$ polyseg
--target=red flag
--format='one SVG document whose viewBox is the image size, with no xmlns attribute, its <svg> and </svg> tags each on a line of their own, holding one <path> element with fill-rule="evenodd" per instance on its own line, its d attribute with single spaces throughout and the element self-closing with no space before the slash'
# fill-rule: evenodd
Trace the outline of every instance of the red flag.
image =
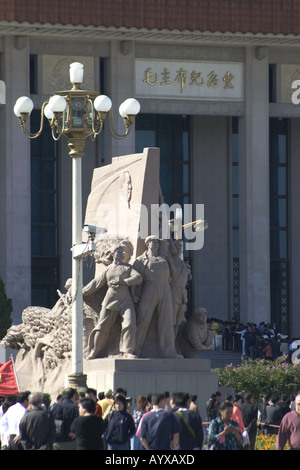
<svg viewBox="0 0 300 470">
<path fill-rule="evenodd" d="M 14 365 L 12 360 L 10 360 L 2 364 L 0 364 L 0 396 L 12 395 L 20 393 L 19 392 L 19 388 L 14 368 Z"/>
</svg>

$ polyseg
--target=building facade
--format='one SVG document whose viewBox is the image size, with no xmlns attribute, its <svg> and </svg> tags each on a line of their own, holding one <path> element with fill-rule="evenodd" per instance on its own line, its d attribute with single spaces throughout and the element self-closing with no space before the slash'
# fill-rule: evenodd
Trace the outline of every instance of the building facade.
<svg viewBox="0 0 300 470">
<path fill-rule="evenodd" d="M 191 263 L 193 278 L 189 287 L 190 309 L 205 305 L 209 316 L 228 320 L 233 317 L 243 322 L 275 322 L 281 332 L 295 336 L 300 336 L 300 319 L 297 311 L 300 298 L 300 245 L 299 241 L 300 191 L 298 181 L 300 177 L 298 81 L 300 74 L 300 24 L 296 2 L 284 2 L 269 0 L 246 2 L 228 1 L 226 10 L 218 1 L 109 2 L 73 1 L 48 2 L 31 0 L 18 7 L 0 2 L 0 79 L 2 83 L 0 109 L 0 140 L 1 144 L 0 175 L 0 273 L 14 307 L 14 323 L 20 323 L 23 309 L 30 305 L 52 306 L 57 298 L 57 289 L 63 290 L 65 281 L 71 276 L 71 164 L 66 141 L 54 142 L 46 128 L 40 139 L 26 139 L 13 112 L 14 103 L 19 96 L 31 96 L 35 106 L 30 125 L 33 132 L 39 127 L 41 104 L 56 91 L 70 88 L 68 73 L 69 63 L 76 61 L 85 64 L 85 87 L 109 95 L 113 102 L 115 127 L 122 133 L 123 124 L 117 113 L 118 105 L 130 95 L 140 100 L 141 110 L 132 133 L 123 141 L 114 140 L 107 129 L 98 141 L 87 144 L 83 165 L 83 209 L 88 196 L 94 167 L 110 163 L 112 157 L 141 151 L 145 147 L 159 147 L 161 154 L 161 187 L 167 203 L 203 205 L 208 228 L 204 233 L 204 246 L 200 249 L 190 249 L 184 253 Z M 84 279 L 87 283 L 93 274 L 93 268 L 85 264 Z"/>
</svg>

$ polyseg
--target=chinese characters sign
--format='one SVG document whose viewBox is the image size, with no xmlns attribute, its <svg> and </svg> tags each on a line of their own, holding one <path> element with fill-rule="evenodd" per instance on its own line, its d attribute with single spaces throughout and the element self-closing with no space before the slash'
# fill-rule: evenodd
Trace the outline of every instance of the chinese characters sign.
<svg viewBox="0 0 300 470">
<path fill-rule="evenodd" d="M 182 99 L 227 100 L 243 100 L 243 63 L 207 62 L 171 61 L 136 59 L 135 64 L 135 92 L 137 96 L 152 97 L 169 97 Z"/>
</svg>

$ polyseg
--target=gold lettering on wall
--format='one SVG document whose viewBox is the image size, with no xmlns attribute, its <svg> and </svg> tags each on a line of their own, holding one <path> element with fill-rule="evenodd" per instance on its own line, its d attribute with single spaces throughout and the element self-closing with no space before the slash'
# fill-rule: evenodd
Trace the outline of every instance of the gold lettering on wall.
<svg viewBox="0 0 300 470">
<path fill-rule="evenodd" d="M 220 79 L 218 74 L 212 70 L 205 76 L 202 72 L 193 70 L 190 74 L 184 68 L 180 68 L 173 77 L 170 71 L 166 67 L 161 71 L 153 71 L 152 67 L 148 67 L 144 72 L 143 82 L 150 86 L 166 86 L 171 85 L 174 83 L 178 83 L 180 91 L 182 94 L 186 86 L 190 87 L 194 86 L 198 87 L 202 86 L 206 86 L 210 88 L 215 88 L 223 85 L 223 89 L 233 89 L 234 87 L 233 82 L 235 77 L 229 70 Z"/>
</svg>

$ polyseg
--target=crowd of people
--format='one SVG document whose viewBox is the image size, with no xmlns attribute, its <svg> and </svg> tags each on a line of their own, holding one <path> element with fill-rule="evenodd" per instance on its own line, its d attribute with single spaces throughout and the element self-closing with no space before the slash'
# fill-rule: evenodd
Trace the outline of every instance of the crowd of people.
<svg viewBox="0 0 300 470">
<path fill-rule="evenodd" d="M 280 332 L 274 323 L 266 323 L 262 321 L 258 324 L 249 322 L 245 325 L 233 319 L 230 321 L 224 321 L 217 318 L 208 318 L 207 321 L 216 335 L 222 335 L 222 350 L 227 351 L 239 352 L 246 359 L 265 359 L 272 360 L 286 355 L 288 361 L 291 361 L 291 357 L 293 352 L 298 349 L 299 345 L 295 342 L 297 338 L 292 338 Z"/>
<path fill-rule="evenodd" d="M 266 395 L 262 403 L 256 404 L 252 393 L 238 394 L 233 397 L 230 395 L 225 397 L 225 401 L 221 403 L 221 393 L 217 391 L 210 398 L 206 404 L 207 421 L 209 422 L 207 440 L 208 449 L 223 450 L 255 450 L 256 439 L 259 432 L 265 435 L 276 435 L 276 450 L 284 450 L 286 443 L 289 443 L 291 450 L 300 450 L 300 391 L 290 396 L 283 395 L 279 397 L 275 395 Z"/>
<path fill-rule="evenodd" d="M 2 397 L 2 402 L 0 410 L 0 430 L 1 450 L 138 450 L 151 449 L 155 450 L 172 449 L 202 449 L 204 438 L 203 426 L 196 402 L 197 397 L 184 393 L 174 393 L 171 397 L 167 392 L 150 394 L 146 397 L 138 396 L 134 401 L 134 405 L 124 389 L 117 389 L 114 393 L 110 390 L 97 394 L 96 390 L 89 388 L 82 392 L 78 392 L 71 388 L 66 388 L 62 394 L 57 396 L 56 402 L 47 406 L 44 402 L 44 395 L 40 393 L 23 392 L 16 397 Z"/>
<path fill-rule="evenodd" d="M 132 404 L 132 398 L 127 396 L 126 390 L 119 388 L 114 393 L 110 390 L 97 394 L 96 390 L 89 388 L 79 393 L 71 388 L 66 388 L 61 395 L 57 396 L 56 402 L 46 406 L 43 393 L 22 392 L 16 397 L 2 397 L 0 412 L 0 432 L 1 450 L 151 450 L 155 451 L 168 450 L 254 450 L 258 429 L 263 434 L 277 434 L 276 449 L 283 449 L 287 440 L 293 449 L 300 449 L 300 391 L 291 397 L 266 396 L 263 403 L 256 404 L 251 394 L 240 394 L 222 397 L 219 391 L 213 393 L 206 403 L 206 421 L 202 421 L 197 405 L 197 397 L 183 392 L 175 392 L 170 396 L 168 392 L 149 394 L 149 396 L 138 396 Z"/>
</svg>

